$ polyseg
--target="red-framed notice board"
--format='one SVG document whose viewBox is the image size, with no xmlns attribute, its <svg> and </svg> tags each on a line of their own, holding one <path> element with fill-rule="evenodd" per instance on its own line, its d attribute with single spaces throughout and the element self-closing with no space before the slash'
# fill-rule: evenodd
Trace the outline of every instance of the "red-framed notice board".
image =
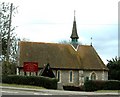
<svg viewBox="0 0 120 97">
<path fill-rule="evenodd" d="M 38 72 L 38 62 L 24 62 L 23 68 L 24 72 Z"/>
</svg>

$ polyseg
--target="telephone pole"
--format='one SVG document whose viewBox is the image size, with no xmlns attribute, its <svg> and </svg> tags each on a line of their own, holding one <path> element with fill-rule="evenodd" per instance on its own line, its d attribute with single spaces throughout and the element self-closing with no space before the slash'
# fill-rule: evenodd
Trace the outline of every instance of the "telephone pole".
<svg viewBox="0 0 120 97">
<path fill-rule="evenodd" d="M 13 3 L 11 3 L 10 8 L 10 12 L 9 25 L 8 32 L 7 45 L 7 54 L 6 58 L 7 64 L 9 62 L 9 58 L 10 50 L 10 37 L 11 27 L 12 15 Z"/>
<path fill-rule="evenodd" d="M 11 26 L 12 17 L 13 3 L 11 3 L 10 8 L 10 12 L 9 17 L 10 15 L 9 20 L 8 31 L 7 44 L 7 49 L 6 62 L 6 67 L 5 65 L 6 69 L 5 67 L 6 71 L 5 69 L 7 75 L 8 73 L 9 75 L 10 69 L 7 67 L 9 67 L 9 63 L 10 51 L 10 40 L 11 42 L 10 38 Z"/>
</svg>

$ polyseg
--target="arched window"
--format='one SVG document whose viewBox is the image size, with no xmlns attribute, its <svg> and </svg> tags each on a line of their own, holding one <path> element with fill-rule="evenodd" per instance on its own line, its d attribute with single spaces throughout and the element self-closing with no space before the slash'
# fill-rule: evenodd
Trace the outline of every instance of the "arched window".
<svg viewBox="0 0 120 97">
<path fill-rule="evenodd" d="M 73 82 L 73 72 L 71 70 L 69 73 L 69 82 Z"/>
<path fill-rule="evenodd" d="M 96 73 L 93 72 L 91 75 L 91 80 L 96 80 Z"/>
</svg>

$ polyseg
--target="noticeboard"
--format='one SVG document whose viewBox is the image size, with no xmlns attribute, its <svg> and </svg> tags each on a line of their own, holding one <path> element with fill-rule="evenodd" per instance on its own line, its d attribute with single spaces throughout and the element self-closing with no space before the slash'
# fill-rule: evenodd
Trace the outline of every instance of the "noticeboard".
<svg viewBox="0 0 120 97">
<path fill-rule="evenodd" d="M 38 72 L 38 63 L 36 62 L 24 62 L 23 68 L 24 72 Z"/>
</svg>

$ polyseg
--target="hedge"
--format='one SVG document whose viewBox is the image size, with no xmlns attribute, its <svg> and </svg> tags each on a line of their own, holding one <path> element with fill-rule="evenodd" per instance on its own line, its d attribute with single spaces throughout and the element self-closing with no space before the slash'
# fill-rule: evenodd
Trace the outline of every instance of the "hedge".
<svg viewBox="0 0 120 97">
<path fill-rule="evenodd" d="M 58 80 L 54 78 L 42 77 L 41 75 L 40 77 L 36 76 L 22 76 L 14 75 L 10 75 L 8 76 L 2 76 L 2 83 L 14 84 L 27 85 L 39 86 L 49 89 L 57 89 L 57 82 Z"/>
<path fill-rule="evenodd" d="M 64 91 L 65 90 L 76 91 L 84 91 L 84 86 L 63 86 Z"/>
<path fill-rule="evenodd" d="M 120 90 L 120 81 L 111 80 L 105 81 L 93 80 L 95 81 L 90 80 L 88 82 L 87 80 L 84 84 L 85 91 L 90 91 L 103 90 Z"/>
</svg>

